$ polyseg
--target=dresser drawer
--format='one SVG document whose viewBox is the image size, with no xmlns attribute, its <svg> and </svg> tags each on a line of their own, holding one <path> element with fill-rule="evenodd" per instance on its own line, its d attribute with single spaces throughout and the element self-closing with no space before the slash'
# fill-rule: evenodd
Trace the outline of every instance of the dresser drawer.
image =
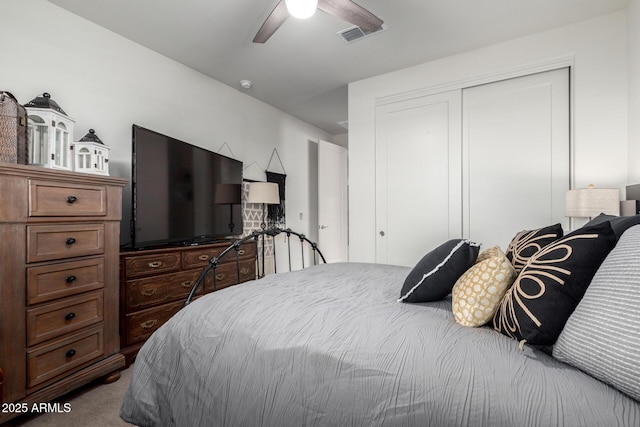
<svg viewBox="0 0 640 427">
<path fill-rule="evenodd" d="M 59 225 L 35 225 L 27 226 L 27 262 L 35 262 L 67 258 L 89 255 L 96 255 L 104 253 L 104 224 L 63 224 Z"/>
<path fill-rule="evenodd" d="M 171 253 L 161 253 L 148 255 L 125 257 L 124 261 L 126 272 L 126 278 L 130 278 L 139 277 L 147 275 L 166 273 L 180 271 L 181 257 L 179 252 L 173 252 Z"/>
<path fill-rule="evenodd" d="M 107 192 L 105 186 L 64 183 L 49 181 L 29 180 L 29 216 L 105 216 L 107 212 Z"/>
<path fill-rule="evenodd" d="M 238 280 L 238 269 L 235 262 L 231 263 L 222 264 L 218 266 L 215 273 L 216 283 L 216 290 L 219 290 L 223 288 L 250 280 L 254 280 L 256 277 L 255 260 L 251 259 L 247 259 L 239 261 L 240 280 Z M 213 291 L 213 278 L 206 281 L 206 291 L 209 292 Z"/>
<path fill-rule="evenodd" d="M 104 288 L 104 257 L 54 264 L 27 268 L 27 305 L 35 304 L 73 295 L 92 290 Z"/>
<path fill-rule="evenodd" d="M 183 269 L 205 267 L 211 259 L 220 255 L 227 246 L 222 247 L 207 248 L 188 250 L 184 251 L 182 255 L 182 265 Z M 256 253 L 255 244 L 254 242 L 242 244 L 238 251 L 238 256 L 241 258 L 254 258 Z M 220 264 L 231 262 L 235 263 L 236 257 L 235 250 L 232 249 L 226 254 L 224 258 L 220 260 Z"/>
<path fill-rule="evenodd" d="M 87 330 L 69 335 L 52 343 L 27 351 L 27 386 L 31 388 L 70 371 L 73 369 L 100 357 L 104 354 L 103 328 L 101 324 Z"/>
<path fill-rule="evenodd" d="M 184 302 L 200 274 L 200 269 L 176 273 L 156 276 L 127 281 L 126 286 L 126 308 L 127 312 L 146 308 L 166 302 L 179 300 Z M 205 283 L 212 282 L 211 275 L 207 275 L 205 279 Z M 203 286 L 202 285 L 197 293 L 202 294 Z"/>
<path fill-rule="evenodd" d="M 196 268 L 201 267 L 205 267 L 212 258 L 219 256 L 224 249 L 224 247 L 214 247 L 212 248 L 207 248 L 188 250 L 182 252 L 182 268 L 185 269 Z M 230 256 L 232 254 L 227 254 L 225 258 Z"/>
<path fill-rule="evenodd" d="M 184 301 L 180 301 L 163 305 L 159 307 L 152 308 L 126 315 L 125 321 L 126 325 L 126 341 L 127 345 L 131 345 L 146 339 L 163 324 L 183 307 Z"/>
<path fill-rule="evenodd" d="M 241 246 L 239 254 L 241 258 L 250 258 L 255 259 L 257 251 L 256 241 L 248 241 Z"/>
<path fill-rule="evenodd" d="M 27 329 L 27 346 L 31 346 L 99 322 L 103 321 L 103 291 L 97 291 L 86 294 L 69 298 L 35 308 L 29 308 L 26 313 Z"/>
</svg>

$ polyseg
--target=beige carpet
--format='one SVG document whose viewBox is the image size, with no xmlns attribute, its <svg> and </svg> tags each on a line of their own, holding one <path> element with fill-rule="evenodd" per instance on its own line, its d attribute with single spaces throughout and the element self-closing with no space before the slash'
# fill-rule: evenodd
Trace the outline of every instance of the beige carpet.
<svg viewBox="0 0 640 427">
<path fill-rule="evenodd" d="M 61 403 L 70 403 L 71 411 L 67 413 L 51 413 L 25 417 L 13 420 L 8 424 L 13 426 L 40 427 L 86 427 L 90 426 L 103 427 L 108 427 L 132 426 L 119 418 L 119 411 L 123 396 L 130 382 L 133 364 L 127 369 L 121 371 L 121 379 L 111 384 L 92 383 L 56 400 Z"/>
</svg>

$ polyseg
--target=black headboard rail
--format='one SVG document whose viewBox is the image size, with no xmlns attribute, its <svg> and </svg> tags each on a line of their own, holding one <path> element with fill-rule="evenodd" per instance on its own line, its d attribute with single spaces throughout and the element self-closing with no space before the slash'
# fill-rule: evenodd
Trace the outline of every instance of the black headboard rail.
<svg viewBox="0 0 640 427">
<path fill-rule="evenodd" d="M 291 235 L 297 236 L 300 242 L 300 247 L 302 263 L 302 268 L 305 269 L 305 246 L 311 247 L 314 265 L 320 261 L 327 263 L 317 244 L 308 239 L 304 234 L 298 233 L 290 229 L 282 229 L 275 227 L 262 230 L 257 230 L 246 236 L 233 242 L 227 247 L 216 257 L 212 257 L 209 261 L 208 265 L 203 269 L 193 286 L 184 304 L 185 308 L 190 303 L 209 272 L 213 271 L 213 288 L 215 292 L 217 287 L 216 270 L 221 260 L 231 252 L 235 252 L 235 258 L 237 278 L 237 283 L 240 283 L 241 278 L 240 263 L 240 249 L 242 244 L 252 239 L 256 241 L 262 236 L 264 238 L 271 237 L 273 240 L 273 251 L 274 273 L 277 272 L 276 252 L 275 237 L 283 233 L 285 234 L 287 239 L 288 261 L 289 271 L 292 271 L 291 244 Z M 256 263 L 258 263 L 258 254 L 256 250 Z"/>
</svg>

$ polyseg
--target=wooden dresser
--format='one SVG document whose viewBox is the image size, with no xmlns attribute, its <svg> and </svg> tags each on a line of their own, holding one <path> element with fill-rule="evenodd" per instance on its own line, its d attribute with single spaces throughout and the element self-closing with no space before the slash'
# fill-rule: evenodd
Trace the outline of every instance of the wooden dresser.
<svg viewBox="0 0 640 427">
<path fill-rule="evenodd" d="M 15 408 L 25 408 L 37 403 L 45 403 L 95 379 L 107 377 L 110 382 L 119 378 L 119 371 L 124 365 L 124 358 L 119 352 L 118 319 L 118 261 L 122 187 L 128 182 L 122 179 L 19 165 L 0 163 L 0 367 L 4 373 L 3 396 L 5 402 L 16 402 Z M 19 415 L 19 411 L 0 413 L 0 423 Z"/>
<path fill-rule="evenodd" d="M 120 337 L 121 353 L 125 355 L 127 366 L 131 363 L 138 351 L 150 335 L 182 308 L 184 302 L 203 268 L 207 266 L 210 259 L 218 256 L 232 242 L 226 241 L 212 244 L 187 247 L 178 247 L 122 252 L 120 256 Z M 256 241 L 250 240 L 242 245 L 238 251 L 240 282 L 256 279 Z M 236 265 L 236 255 L 233 250 L 222 258 L 216 270 L 216 291 L 238 283 L 238 269 Z M 205 280 L 205 286 L 200 288 L 197 295 L 213 291 L 213 276 L 209 273 Z"/>
</svg>

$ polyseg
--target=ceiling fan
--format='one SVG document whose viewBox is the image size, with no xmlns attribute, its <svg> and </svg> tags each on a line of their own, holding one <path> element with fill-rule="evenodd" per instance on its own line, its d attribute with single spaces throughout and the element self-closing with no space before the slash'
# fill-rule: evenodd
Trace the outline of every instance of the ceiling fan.
<svg viewBox="0 0 640 427">
<path fill-rule="evenodd" d="M 371 32 L 378 30 L 384 22 L 366 9 L 350 0 L 280 0 L 260 28 L 253 40 L 254 43 L 265 43 L 285 21 L 290 16 L 295 16 L 303 19 L 311 16 L 315 12 L 316 8 L 324 12 Z"/>
</svg>

